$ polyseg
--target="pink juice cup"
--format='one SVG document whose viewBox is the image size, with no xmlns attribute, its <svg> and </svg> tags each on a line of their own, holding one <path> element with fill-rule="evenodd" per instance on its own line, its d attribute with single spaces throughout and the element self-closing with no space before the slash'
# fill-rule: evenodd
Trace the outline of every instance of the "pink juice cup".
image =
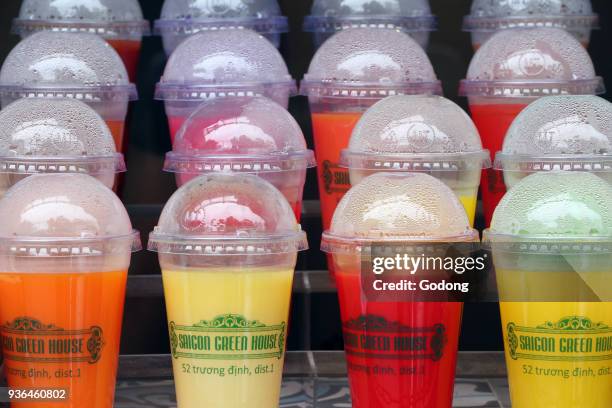
<svg viewBox="0 0 612 408">
<path fill-rule="evenodd" d="M 266 180 L 276 187 L 285 197 L 291 206 L 299 222 L 301 214 L 302 200 L 307 168 L 315 166 L 314 153 L 308 149 L 302 132 L 297 122 L 285 109 L 270 99 L 263 97 L 229 97 L 215 99 L 204 103 L 187 119 L 177 134 L 173 146 L 173 151 L 167 154 L 164 170 L 175 173 L 178 188 L 201 174 L 221 172 L 233 172 L 254 174 Z"/>
<path fill-rule="evenodd" d="M 432 15 L 429 0 L 393 0 L 389 1 L 377 0 L 372 1 L 356 0 L 340 0 L 336 1 L 322 0 L 315 0 L 310 15 L 306 16 L 304 22 L 304 31 L 313 33 L 317 48 L 336 32 L 348 28 L 368 27 L 375 28 L 387 28 L 398 29 L 407 33 L 422 47 L 426 49 L 429 42 L 430 32 L 436 29 L 436 18 Z"/>
<path fill-rule="evenodd" d="M 598 28 L 598 15 L 594 13 L 590 0 L 526 0 L 516 1 L 494 0 L 473 0 L 470 14 L 464 18 L 464 30 L 471 32 L 473 48 L 477 50 L 496 32 L 502 29 L 544 27 L 555 27 L 567 30 L 586 48 L 589 44 L 592 30 Z"/>
<path fill-rule="evenodd" d="M 89 33 L 99 35 L 109 42 L 123 60 L 129 75 L 130 80 L 135 82 L 142 41 L 142 37 L 149 34 L 150 28 L 149 22 L 143 18 L 142 11 L 137 0 L 79 0 L 64 2 L 53 0 L 25 0 L 22 4 L 19 17 L 14 20 L 13 31 L 23 38 L 40 31 L 53 31 L 73 33 Z"/>
<path fill-rule="evenodd" d="M 156 99 L 164 101 L 169 123 L 172 141 L 185 120 L 195 111 L 202 102 L 215 98 L 231 96 L 266 96 L 286 108 L 291 94 L 295 92 L 295 84 L 281 55 L 275 47 L 262 36 L 253 31 L 244 29 L 229 29 L 221 31 L 207 31 L 195 34 L 180 44 L 170 57 L 162 77 L 157 85 L 155 95 Z"/>
<path fill-rule="evenodd" d="M 213 1 L 183 0 L 165 0 L 163 6 L 160 19 L 155 22 L 155 32 L 162 36 L 164 48 L 167 55 L 171 55 L 180 43 L 192 34 L 204 31 L 215 31 L 229 29 L 249 29 L 257 32 L 265 37 L 278 48 L 280 44 L 281 34 L 289 31 L 288 19 L 283 15 L 276 0 L 235 0 Z"/>
<path fill-rule="evenodd" d="M 111 46 L 98 36 L 92 34 L 43 31 L 31 35 L 24 39 L 9 53 L 0 71 L 0 100 L 3 108 L 15 100 L 25 98 L 64 98 L 81 100 L 95 110 L 104 120 L 110 129 L 118 151 L 124 153 L 127 147 L 124 132 L 129 101 L 138 98 L 135 86 L 129 82 L 128 75 L 120 57 Z"/>
<path fill-rule="evenodd" d="M 585 48 L 568 32 L 557 28 L 522 29 L 502 30 L 490 38 L 476 53 L 470 65 L 466 80 L 461 81 L 460 93 L 468 98 L 472 118 L 481 136 L 484 148 L 494 154 L 502 149 L 503 141 L 507 131 L 516 117 L 527 105 L 541 97 L 553 95 L 594 95 L 604 91 L 603 79 L 596 75 L 592 62 Z M 490 225 L 491 218 L 496 207 L 506 191 L 501 172 L 490 170 L 484 172 L 481 187 L 486 225 Z"/>
</svg>

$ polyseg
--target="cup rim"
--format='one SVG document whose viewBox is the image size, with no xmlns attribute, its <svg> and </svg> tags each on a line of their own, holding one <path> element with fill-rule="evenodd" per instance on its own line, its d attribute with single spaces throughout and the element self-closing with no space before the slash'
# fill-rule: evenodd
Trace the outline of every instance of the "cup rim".
<svg viewBox="0 0 612 408">
<path fill-rule="evenodd" d="M 160 82 L 156 84 L 154 99 L 165 101 L 187 101 L 211 99 L 219 97 L 246 97 L 265 96 L 275 90 L 284 89 L 288 91 L 289 96 L 295 95 L 297 89 L 296 82 L 289 75 L 284 79 L 272 82 L 255 82 L 233 83 L 207 83 L 164 81 L 163 76 Z"/>
<path fill-rule="evenodd" d="M 535 97 L 565 95 L 599 95 L 606 92 L 606 88 L 602 77 L 598 76 L 590 79 L 568 80 L 546 80 L 542 79 L 532 80 L 478 80 L 464 79 L 460 81 L 459 95 L 466 97 L 491 97 L 514 98 Z"/>
<path fill-rule="evenodd" d="M 0 84 L 0 96 L 14 98 L 30 98 L 34 97 L 43 98 L 60 98 L 77 99 L 86 103 L 101 100 L 111 100 L 120 99 L 130 101 L 134 101 L 138 100 L 138 93 L 135 84 L 129 83 L 130 84 L 112 85 L 100 85 L 98 84 L 89 86 L 83 85 L 74 86 L 64 85 L 39 85 L 33 86 L 9 84 Z"/>
<path fill-rule="evenodd" d="M 359 170 L 402 171 L 453 171 L 466 170 L 470 168 L 487 169 L 491 167 L 491 161 L 489 151 L 485 149 L 479 151 L 467 152 L 445 153 L 390 153 L 364 152 L 352 151 L 348 149 L 342 149 L 340 159 L 340 167 Z"/>
<path fill-rule="evenodd" d="M 496 170 L 502 170 L 508 172 L 539 171 L 583 171 L 595 173 L 601 172 L 604 173 L 612 172 L 612 155 L 580 154 L 562 154 L 546 155 L 514 154 L 501 152 L 497 152 L 493 167 Z"/>
<path fill-rule="evenodd" d="M 217 18 L 204 17 L 185 19 L 167 19 L 161 18 L 154 21 L 154 26 L 153 33 L 160 36 L 171 35 L 189 35 L 204 31 L 211 31 L 229 29 L 250 29 L 261 34 L 281 34 L 289 31 L 289 24 L 288 17 L 284 16 L 278 16 L 256 17 L 247 17 Z"/>
<path fill-rule="evenodd" d="M 480 16 L 468 15 L 463 18 L 463 31 L 472 32 L 495 32 L 501 29 L 518 28 L 528 28 L 551 27 L 563 28 L 568 30 L 588 28 L 593 29 L 599 29 L 599 15 L 595 13 L 590 14 L 576 15 L 540 15 L 518 16 Z"/>
<path fill-rule="evenodd" d="M 97 175 L 111 173 L 116 174 L 126 172 L 127 169 L 123 154 L 119 153 L 105 155 L 59 156 L 0 156 L 0 174 L 27 174 L 50 173 L 84 173 L 92 175 Z"/>
<path fill-rule="evenodd" d="M 399 95 L 415 95 L 426 94 L 441 95 L 443 94 L 441 81 L 437 79 L 433 81 L 409 81 L 390 83 L 369 82 L 345 80 L 333 80 L 309 77 L 307 73 L 300 84 L 299 94 L 302 96 L 313 97 L 340 98 L 379 99 L 390 96 Z"/>
<path fill-rule="evenodd" d="M 547 234 L 532 234 L 520 235 L 497 232 L 489 228 L 484 230 L 482 242 L 483 248 L 491 250 L 495 248 L 506 252 L 536 254 L 570 255 L 591 254 L 612 254 L 612 235 L 606 236 L 602 235 L 596 236 L 582 236 L 578 235 L 569 237 L 565 237 Z"/>
<path fill-rule="evenodd" d="M 356 15 L 350 16 L 336 16 L 308 15 L 304 17 L 303 29 L 305 32 L 320 33 L 332 33 L 346 29 L 353 28 L 398 28 L 405 32 L 431 32 L 437 30 L 437 17 L 432 14 L 417 16 L 404 16 L 396 15 L 374 14 L 376 15 L 360 16 Z"/>
<path fill-rule="evenodd" d="M 144 19 L 135 20 L 113 21 L 79 20 L 59 19 L 53 20 L 14 18 L 12 26 L 12 33 L 23 37 L 39 31 L 48 31 L 78 33 L 88 33 L 100 35 L 108 39 L 135 38 L 147 36 L 151 33 L 149 21 Z"/>
</svg>

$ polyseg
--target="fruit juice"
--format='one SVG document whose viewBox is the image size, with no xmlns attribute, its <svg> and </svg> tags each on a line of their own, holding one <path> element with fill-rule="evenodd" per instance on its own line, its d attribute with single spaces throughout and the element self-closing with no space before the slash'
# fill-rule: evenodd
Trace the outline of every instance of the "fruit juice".
<svg viewBox="0 0 612 408">
<path fill-rule="evenodd" d="M 185 121 L 187 120 L 187 117 L 179 116 L 168 116 L 168 119 L 170 130 L 171 143 L 174 144 L 175 137 Z"/>
<path fill-rule="evenodd" d="M 4 370 L 10 387 L 39 389 L 44 388 L 66 389 L 70 394 L 67 404 L 13 403 L 14 408 L 32 408 L 47 406 L 109 408 L 113 406 L 127 271 L 64 274 L 16 273 L 0 273 L 0 329 L 5 360 Z"/>
<path fill-rule="evenodd" d="M 513 121 L 518 115 L 528 104 L 470 104 L 470 110 L 472 118 L 482 138 L 483 147 L 491 152 L 493 161 L 495 153 L 502 150 L 504 138 Z M 491 169 L 483 170 L 481 188 L 483 203 L 486 226 L 489 226 L 495 209 L 504 195 L 506 190 L 502 172 Z"/>
<path fill-rule="evenodd" d="M 500 305 L 512 404 L 513 408 L 572 408 L 576 407 L 605 408 L 612 406 L 612 303 L 542 302 L 501 302 Z"/>
<path fill-rule="evenodd" d="M 129 76 L 131 82 L 136 83 L 137 70 L 140 56 L 142 42 L 139 40 L 106 40 L 117 52 L 123 61 Z"/>
<path fill-rule="evenodd" d="M 125 152 L 124 145 L 124 139 L 125 121 L 121 120 L 105 120 L 106 123 L 110 130 L 116 145 L 117 152 Z"/>
<path fill-rule="evenodd" d="M 460 196 L 458 197 L 462 204 L 465 209 L 469 219 L 470 224 L 473 228 L 474 224 L 477 207 L 477 195 L 466 195 L 464 196 Z"/>
<path fill-rule="evenodd" d="M 457 350 L 463 304 L 459 303 L 411 302 L 375 302 L 366 300 L 362 293 L 362 283 L 360 271 L 345 271 L 336 265 L 336 281 L 339 297 L 349 378 L 354 408 L 449 408 L 452 403 Z"/>
<path fill-rule="evenodd" d="M 178 404 L 181 408 L 221 407 L 226 408 L 261 407 L 276 407 L 279 403 L 293 275 L 293 269 L 259 268 L 244 269 L 215 269 L 163 270 L 163 281 L 169 326 Z"/>
</svg>

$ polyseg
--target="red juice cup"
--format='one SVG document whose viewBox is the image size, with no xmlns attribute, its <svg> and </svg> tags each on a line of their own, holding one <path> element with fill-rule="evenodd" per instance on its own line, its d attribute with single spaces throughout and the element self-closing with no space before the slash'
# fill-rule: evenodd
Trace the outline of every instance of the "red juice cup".
<svg viewBox="0 0 612 408">
<path fill-rule="evenodd" d="M 270 99 L 263 97 L 228 97 L 214 99 L 204 103 L 188 118 L 178 132 L 174 141 L 173 150 L 166 155 L 164 170 L 175 174 L 178 188 L 201 174 L 224 172 L 233 172 L 254 174 L 270 182 L 284 195 L 294 211 L 297 221 L 301 216 L 302 200 L 307 168 L 315 166 L 314 153 L 307 148 L 304 136 L 298 124 L 288 111 Z"/>
<path fill-rule="evenodd" d="M 191 35 L 204 31 L 214 31 L 230 29 L 249 29 L 259 33 L 273 43 L 276 48 L 280 47 L 281 34 L 289 31 L 288 19 L 282 13 L 277 0 L 257 0 L 205 1 L 165 0 L 163 6 L 160 19 L 155 21 L 155 30 L 162 38 L 165 51 L 169 57 L 180 43 Z"/>
<path fill-rule="evenodd" d="M 436 17 L 432 15 L 429 0 L 381 0 L 367 1 L 341 0 L 331 2 L 327 0 L 315 0 L 311 10 L 311 14 L 305 17 L 304 24 L 304 32 L 313 32 L 316 48 L 320 46 L 335 33 L 347 28 L 394 28 L 408 33 L 422 48 L 426 49 L 429 43 L 430 32 L 434 31 L 436 27 Z"/>
<path fill-rule="evenodd" d="M 215 98 L 233 96 L 266 96 L 287 109 L 290 94 L 295 93 L 295 84 L 281 55 L 275 47 L 262 36 L 253 31 L 245 29 L 230 29 L 219 31 L 206 31 L 193 35 L 181 43 L 169 58 L 163 76 L 157 84 L 155 98 L 164 101 L 170 128 L 171 142 L 187 118 L 195 111 L 202 102 Z"/>
<path fill-rule="evenodd" d="M 365 111 L 375 103 L 388 96 L 400 94 L 428 94 L 441 93 L 441 87 L 429 59 L 421 47 L 408 35 L 397 30 L 376 28 L 351 28 L 337 33 L 320 47 L 313 59 L 301 85 L 301 93 L 309 97 L 314 137 L 323 227 L 329 229 L 336 206 L 350 187 L 348 170 L 339 166 L 340 152 L 347 147 L 353 129 Z M 331 271 L 334 265 L 328 262 Z"/>
<path fill-rule="evenodd" d="M 462 95 L 467 96 L 472 118 L 482 138 L 483 146 L 493 154 L 501 150 L 505 134 L 516 117 L 528 104 L 543 96 L 565 94 L 592 95 L 603 92 L 604 88 L 602 78 L 596 76 L 593 64 L 587 52 L 573 36 L 562 29 L 550 28 L 523 29 L 503 30 L 497 33 L 478 50 L 470 65 L 466 80 L 462 81 L 460 91 Z M 481 188 L 486 226 L 489 226 L 494 210 L 506 191 L 501 172 L 490 170 L 484 172 Z"/>
<path fill-rule="evenodd" d="M 490 167 L 489 151 L 483 150 L 479 134 L 470 118 L 461 108 L 451 101 L 439 96 L 417 95 L 399 95 L 385 98 L 367 110 L 353 131 L 348 148 L 342 151 L 341 165 L 349 168 L 351 184 L 356 185 L 367 176 L 380 172 L 414 172 L 425 173 L 435 177 L 452 189 L 463 205 L 473 227 L 476 213 L 477 199 L 482 169 Z"/>
<path fill-rule="evenodd" d="M 463 27 L 465 31 L 471 32 L 473 48 L 477 50 L 495 33 L 503 29 L 545 27 L 554 27 L 564 29 L 571 33 L 586 49 L 589 44 L 592 30 L 598 28 L 598 15 L 593 12 L 591 0 L 530 0 L 526 1 L 482 0 L 473 0 L 470 15 L 465 17 Z"/>
<path fill-rule="evenodd" d="M 38 98 L 26 98 L 14 102 L 0 111 L 0 196 L 17 182 L 33 174 L 42 173 L 75 173 L 88 174 L 96 178 L 110 189 L 114 186 L 116 174 L 126 171 L 123 155 L 117 152 L 112 135 L 102 118 L 92 109 L 82 102 L 72 99 L 64 99 L 54 100 Z"/>
<path fill-rule="evenodd" d="M 129 75 L 130 80 L 135 82 L 143 34 L 148 36 L 150 28 L 149 22 L 143 18 L 141 9 L 137 0 L 76 0 L 68 2 L 60 2 L 52 0 L 24 0 L 18 18 L 14 20 L 13 30 L 23 38 L 40 31 L 51 31 L 73 33 L 89 33 L 96 34 L 108 41 L 121 57 Z"/>
<path fill-rule="evenodd" d="M 129 83 L 127 72 L 119 56 L 110 45 L 96 35 L 80 33 L 75 34 L 47 31 L 43 31 L 29 36 L 18 44 L 7 57 L 0 71 L 0 98 L 3 108 L 15 100 L 25 98 L 64 98 L 81 100 L 91 107 L 104 119 L 111 131 L 118 151 L 124 153 L 127 145 L 124 135 L 125 122 L 129 101 L 138 98 L 135 86 Z"/>
<path fill-rule="evenodd" d="M 364 277 L 373 271 L 362 267 L 372 255 L 374 246 L 392 249 L 393 246 L 409 247 L 447 243 L 473 243 L 478 241 L 478 232 L 470 227 L 468 218 L 462 205 L 450 188 L 434 177 L 421 173 L 378 173 L 364 179 L 347 193 L 336 210 L 331 228 L 323 234 L 322 249 L 332 255 L 335 268 L 353 408 L 450 408 L 452 404 L 456 362 L 463 304 L 459 302 L 437 302 L 411 301 L 412 295 L 403 293 L 393 297 L 389 292 L 375 295 Z M 418 271 L 423 275 L 430 276 L 428 271 Z"/>
<path fill-rule="evenodd" d="M 503 148 L 496 156 L 495 168 L 503 171 L 506 187 L 510 189 L 528 175 L 539 172 L 566 171 L 577 171 L 593 173 L 612 184 L 612 104 L 604 99 L 592 96 L 558 96 L 541 98 L 525 108 L 513 123 L 505 138 Z"/>
</svg>

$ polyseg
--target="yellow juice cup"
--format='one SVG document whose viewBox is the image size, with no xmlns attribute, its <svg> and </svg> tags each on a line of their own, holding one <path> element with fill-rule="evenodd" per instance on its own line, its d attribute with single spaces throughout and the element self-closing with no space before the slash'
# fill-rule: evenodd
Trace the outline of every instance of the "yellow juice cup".
<svg viewBox="0 0 612 408">
<path fill-rule="evenodd" d="M 307 248 L 305 234 L 301 231 L 291 207 L 282 194 L 267 181 L 252 175 L 236 173 L 231 174 L 211 173 L 184 184 L 173 196 L 164 209 L 158 226 L 151 235 L 149 249 L 158 252 L 163 278 L 178 408 L 220 407 L 229 408 L 276 407 L 279 402 L 294 270 L 298 251 Z"/>
</svg>

